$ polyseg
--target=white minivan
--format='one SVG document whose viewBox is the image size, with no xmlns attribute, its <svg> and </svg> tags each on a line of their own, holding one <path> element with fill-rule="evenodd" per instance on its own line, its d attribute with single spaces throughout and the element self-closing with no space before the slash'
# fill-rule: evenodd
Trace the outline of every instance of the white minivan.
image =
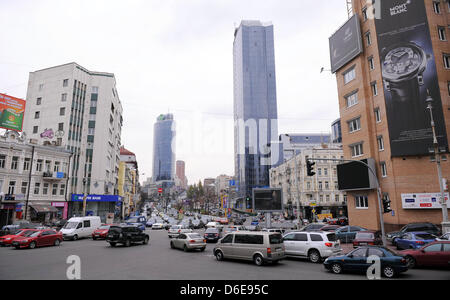
<svg viewBox="0 0 450 300">
<path fill-rule="evenodd" d="M 94 231 L 101 226 L 101 219 L 97 215 L 93 217 L 79 217 L 71 218 L 60 231 L 63 235 L 63 239 L 66 240 L 70 239 L 75 241 L 80 238 L 84 238 L 91 237 Z"/>
</svg>

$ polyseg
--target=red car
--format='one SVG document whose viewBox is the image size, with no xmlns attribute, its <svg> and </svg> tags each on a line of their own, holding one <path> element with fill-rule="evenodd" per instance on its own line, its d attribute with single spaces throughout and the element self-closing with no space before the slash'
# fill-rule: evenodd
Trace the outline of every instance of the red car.
<svg viewBox="0 0 450 300">
<path fill-rule="evenodd" d="M 437 242 L 430 243 L 419 249 L 411 250 L 405 250 L 398 253 L 402 255 L 406 258 L 409 268 L 413 268 L 417 266 L 439 267 L 443 267 L 450 268 L 450 241 L 435 241 Z"/>
<path fill-rule="evenodd" d="M 381 236 L 381 232 L 377 231 L 362 231 L 357 233 L 354 240 L 353 241 L 353 247 L 356 248 L 363 246 L 370 246 L 381 245 L 383 244 Z"/>
<path fill-rule="evenodd" d="M 115 226 L 112 224 L 105 224 L 101 226 L 92 233 L 92 238 L 93 240 L 102 239 L 106 239 L 108 233 L 111 226 Z"/>
<path fill-rule="evenodd" d="M 22 229 L 13 234 L 12 234 L 0 237 L 0 246 L 11 246 L 14 239 L 18 237 L 24 236 L 27 232 L 34 232 L 38 230 L 32 229 Z"/>
<path fill-rule="evenodd" d="M 59 246 L 63 239 L 63 236 L 61 232 L 57 232 L 53 230 L 38 230 L 34 232 L 28 232 L 23 235 L 25 236 L 18 237 L 13 240 L 12 244 L 16 249 L 27 248 L 33 249 L 37 247 L 50 246 Z"/>
</svg>

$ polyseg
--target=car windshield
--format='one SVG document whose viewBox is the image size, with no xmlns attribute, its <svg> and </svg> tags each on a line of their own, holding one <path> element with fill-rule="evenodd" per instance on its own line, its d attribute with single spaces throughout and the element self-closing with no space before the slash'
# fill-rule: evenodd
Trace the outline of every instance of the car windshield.
<svg viewBox="0 0 450 300">
<path fill-rule="evenodd" d="M 110 228 L 110 226 L 106 225 L 102 226 L 101 225 L 98 229 L 102 230 L 106 230 Z"/>
<path fill-rule="evenodd" d="M 415 235 L 417 240 L 431 240 L 435 239 L 435 236 L 431 234 L 428 234 L 424 233 L 422 234 L 417 234 Z"/>
<path fill-rule="evenodd" d="M 281 234 L 272 234 L 269 236 L 270 244 L 282 244 L 283 242 L 282 238 L 283 239 Z"/>
<path fill-rule="evenodd" d="M 20 230 L 16 232 L 15 235 L 20 235 L 25 232 L 27 231 L 24 230 Z"/>
<path fill-rule="evenodd" d="M 38 231 L 35 231 L 37 232 L 31 232 L 31 234 L 29 235 L 25 235 L 28 237 L 36 237 L 42 232 Z"/>
<path fill-rule="evenodd" d="M 357 233 L 356 238 L 357 239 L 372 239 L 374 238 L 374 234 L 372 233 Z"/>
<path fill-rule="evenodd" d="M 208 229 L 204 232 L 207 233 L 218 233 L 218 230 L 214 229 Z"/>
<path fill-rule="evenodd" d="M 78 225 L 78 222 L 69 222 L 64 225 L 64 229 L 76 229 Z"/>
<path fill-rule="evenodd" d="M 27 231 L 22 235 L 25 237 L 29 237 L 33 234 L 37 232 L 35 231 Z"/>
</svg>

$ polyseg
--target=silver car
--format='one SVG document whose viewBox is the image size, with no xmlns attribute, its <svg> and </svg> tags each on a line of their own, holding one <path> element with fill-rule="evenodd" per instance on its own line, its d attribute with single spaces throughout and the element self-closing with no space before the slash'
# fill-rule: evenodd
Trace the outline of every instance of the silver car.
<svg viewBox="0 0 450 300">
<path fill-rule="evenodd" d="M 190 251 L 191 250 L 196 250 L 205 251 L 206 247 L 206 241 L 200 234 L 196 233 L 183 233 L 171 240 L 170 245 L 172 249 L 182 249 L 186 252 Z"/>
<path fill-rule="evenodd" d="M 229 258 L 230 259 L 234 259 L 252 261 L 258 266 L 261 266 L 265 263 L 269 262 L 276 263 L 285 258 L 285 250 L 282 239 L 282 235 L 277 233 L 259 232 L 238 231 L 233 233 L 229 234 L 219 241 L 215 248 L 213 253 L 218 261 Z"/>
</svg>

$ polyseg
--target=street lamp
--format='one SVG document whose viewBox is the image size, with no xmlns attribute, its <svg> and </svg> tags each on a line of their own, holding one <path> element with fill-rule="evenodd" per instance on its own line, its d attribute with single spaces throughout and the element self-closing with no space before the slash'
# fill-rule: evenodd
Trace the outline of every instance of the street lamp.
<svg viewBox="0 0 450 300">
<path fill-rule="evenodd" d="M 433 143 L 435 158 L 437 165 L 438 175 L 440 187 L 441 199 L 443 218 L 443 231 L 447 232 L 450 231 L 450 225 L 448 222 L 448 212 L 447 203 L 445 199 L 444 184 L 442 173 L 441 163 L 441 159 L 439 151 L 439 146 L 438 141 L 436 133 L 435 125 L 432 108 L 433 110 L 432 102 L 434 101 L 428 90 L 428 95 L 425 101 L 428 105 L 427 108 L 430 112 L 431 124 L 433 136 Z"/>
<path fill-rule="evenodd" d="M 87 200 L 86 189 L 86 185 L 87 181 L 85 177 L 83 180 L 83 213 L 82 217 L 85 217 L 86 215 L 86 204 Z"/>
</svg>

